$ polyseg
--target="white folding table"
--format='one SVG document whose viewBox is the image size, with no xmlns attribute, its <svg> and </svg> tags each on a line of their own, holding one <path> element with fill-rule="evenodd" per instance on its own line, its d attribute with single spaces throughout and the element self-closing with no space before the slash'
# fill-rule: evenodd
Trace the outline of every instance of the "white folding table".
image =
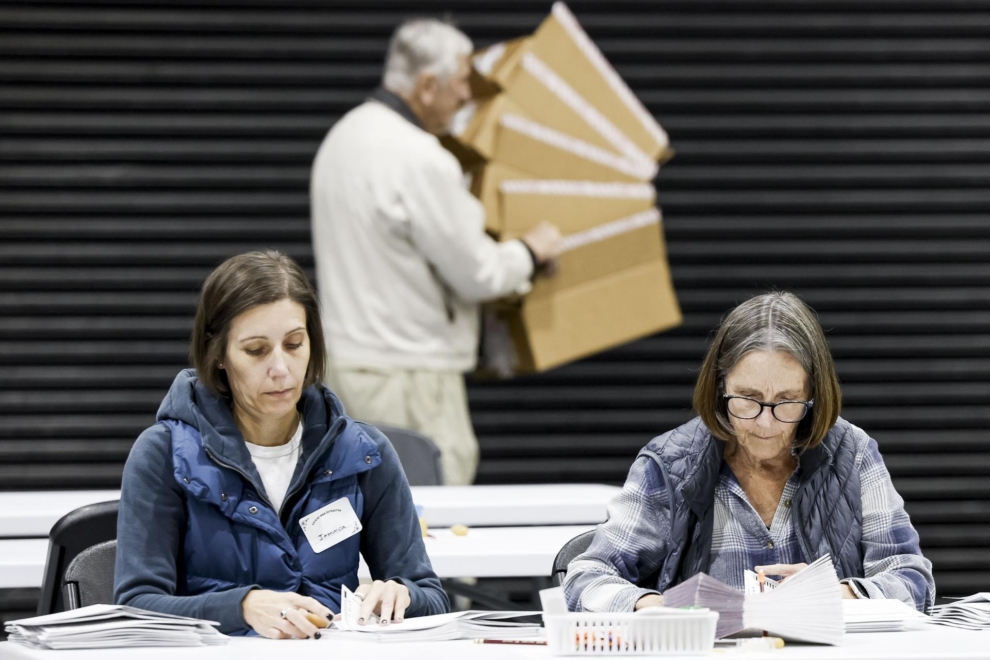
<svg viewBox="0 0 990 660">
<path fill-rule="evenodd" d="M 470 528 L 466 536 L 456 536 L 448 529 L 431 529 L 424 543 L 435 571 L 440 578 L 477 577 L 548 577 L 557 551 L 571 538 L 595 527 L 590 525 L 576 526 Z M 46 539 L 0 539 L 0 588 L 28 588 L 41 586 L 48 545 Z M 363 561 L 358 575 L 365 578 L 370 575 Z"/>
<path fill-rule="evenodd" d="M 598 524 L 606 519 L 606 505 L 621 490 L 617 487 L 598 484 L 548 484 L 540 485 L 422 486 L 411 488 L 414 502 L 423 508 L 423 515 L 430 527 L 448 527 L 455 525 L 506 527 L 532 525 L 573 525 Z M 84 490 L 74 491 L 0 492 L 0 538 L 46 538 L 53 525 L 68 512 L 86 504 L 119 499 L 119 490 Z"/>
<path fill-rule="evenodd" d="M 57 652 L 31 650 L 6 642 L 0 643 L 0 660 L 131 660 L 138 657 L 142 660 L 171 660 L 179 655 L 185 660 L 269 660 L 274 657 L 290 656 L 295 660 L 325 660 L 329 658 L 353 658 L 363 660 L 394 660 L 398 658 L 427 658 L 435 660 L 548 660 L 553 657 L 546 646 L 482 645 L 466 640 L 443 642 L 411 642 L 382 644 L 362 641 L 336 640 L 330 632 L 320 640 L 290 640 L 276 641 L 257 638 L 231 638 L 228 645 L 214 647 L 180 648 L 101 649 Z M 987 658 L 990 647 L 990 631 L 974 632 L 933 626 L 919 630 L 897 633 L 875 633 L 847 635 L 842 646 L 792 645 L 772 652 L 739 654 L 723 651 L 691 658 L 725 659 L 736 656 L 750 660 L 981 660 Z M 674 656 L 651 656 L 657 658 L 670 658 Z"/>
</svg>

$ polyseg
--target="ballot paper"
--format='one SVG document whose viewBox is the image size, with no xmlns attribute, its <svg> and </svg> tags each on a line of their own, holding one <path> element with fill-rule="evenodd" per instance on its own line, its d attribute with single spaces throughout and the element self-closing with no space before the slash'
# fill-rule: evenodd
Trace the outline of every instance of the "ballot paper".
<svg viewBox="0 0 990 660">
<path fill-rule="evenodd" d="M 846 633 L 885 632 L 901 632 L 929 622 L 929 617 L 901 601 L 894 599 L 843 599 L 842 604 Z"/>
<path fill-rule="evenodd" d="M 54 614 L 11 621 L 5 624 L 8 640 L 31 648 L 52 650 L 155 646 L 167 647 L 219 645 L 227 643 L 227 638 L 214 628 L 220 623 L 148 611 L 120 605 L 93 605 Z"/>
<path fill-rule="evenodd" d="M 762 593 L 744 593 L 704 573 L 699 573 L 664 593 L 664 604 L 670 607 L 707 607 L 720 613 L 715 637 L 723 637 L 735 634 L 759 634 L 763 632 L 789 640 L 837 645 L 841 643 L 844 633 L 842 602 L 838 586 L 838 578 L 830 557 L 826 555 L 801 571 Z"/>
<path fill-rule="evenodd" d="M 934 606 L 930 622 L 970 630 L 990 630 L 990 592 L 982 592 L 964 598 L 958 599 L 953 602 Z"/>
<path fill-rule="evenodd" d="M 535 637 L 543 633 L 539 624 L 510 620 L 538 616 L 542 613 L 534 611 L 481 611 L 475 610 L 409 618 L 397 623 L 382 624 L 374 614 L 363 625 L 359 623 L 361 599 L 343 585 L 341 592 L 341 618 L 333 623 L 328 633 L 330 638 L 345 637 L 352 639 L 380 642 L 436 641 L 481 637 L 496 639 L 509 639 Z"/>
</svg>

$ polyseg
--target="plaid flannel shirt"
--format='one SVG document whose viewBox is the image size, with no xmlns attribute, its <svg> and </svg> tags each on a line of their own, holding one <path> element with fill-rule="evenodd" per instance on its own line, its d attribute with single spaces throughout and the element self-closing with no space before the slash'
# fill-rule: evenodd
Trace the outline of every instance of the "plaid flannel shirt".
<svg viewBox="0 0 990 660">
<path fill-rule="evenodd" d="M 570 563 L 563 587 L 571 611 L 632 611 L 638 599 L 657 590 L 636 586 L 637 576 L 647 576 L 658 570 L 669 553 L 670 521 L 669 500 L 663 479 L 650 457 L 641 456 L 634 462 L 622 491 L 610 502 L 607 521 L 598 527 L 591 547 Z M 875 441 L 863 434 L 864 439 L 855 454 L 861 485 L 863 524 L 861 543 L 864 577 L 845 580 L 860 598 L 896 598 L 926 613 L 933 607 L 935 588 L 929 560 L 922 556 L 917 535 L 890 478 Z M 729 467 L 723 462 L 716 489 L 710 576 L 743 590 L 743 570 L 775 563 L 810 563 L 814 558 L 804 557 L 795 530 L 790 502 L 798 486 L 798 471 L 787 481 L 769 530 L 755 511 Z"/>
</svg>

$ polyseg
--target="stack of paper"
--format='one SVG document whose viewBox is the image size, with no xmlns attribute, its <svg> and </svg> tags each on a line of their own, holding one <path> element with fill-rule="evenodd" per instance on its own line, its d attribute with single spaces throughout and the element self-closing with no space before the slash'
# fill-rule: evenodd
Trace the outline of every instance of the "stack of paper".
<svg viewBox="0 0 990 660">
<path fill-rule="evenodd" d="M 857 600 L 842 600 L 845 629 L 847 633 L 877 632 L 900 632 L 924 623 L 928 622 L 929 618 L 912 607 L 898 600 L 892 599 L 855 599 Z"/>
<path fill-rule="evenodd" d="M 439 641 L 480 637 L 495 639 L 512 639 L 538 636 L 543 633 L 539 624 L 508 620 L 540 616 L 541 612 L 519 611 L 468 611 L 409 618 L 397 623 L 380 624 L 377 617 L 372 616 L 370 621 L 362 625 L 357 624 L 361 603 L 345 585 L 342 589 L 341 618 L 331 625 L 330 637 L 347 636 L 353 639 L 382 642 Z"/>
<path fill-rule="evenodd" d="M 226 644 L 227 638 L 212 627 L 220 623 L 159 613 L 118 605 L 93 605 L 87 607 L 54 614 L 7 622 L 5 626 L 9 641 L 33 648 L 56 650 L 153 646 L 170 647 Z"/>
<path fill-rule="evenodd" d="M 745 594 L 703 573 L 698 574 L 664 593 L 664 604 L 671 607 L 695 606 L 707 607 L 720 613 L 716 634 L 717 638 L 736 633 L 758 633 L 765 631 L 772 635 L 791 640 L 835 645 L 841 643 L 844 632 L 843 611 L 837 576 L 830 558 L 827 554 L 792 577 L 776 584 L 775 588 L 761 593 Z"/>
<path fill-rule="evenodd" d="M 982 592 L 957 600 L 956 602 L 935 606 L 932 611 L 931 622 L 971 630 L 985 630 L 990 629 L 990 592 Z"/>
<path fill-rule="evenodd" d="M 745 595 L 728 585 L 704 573 L 699 573 L 663 593 L 664 605 L 672 608 L 685 607 L 706 607 L 718 611 L 719 617 L 716 629 L 716 637 L 720 638 L 740 631 L 747 627 L 743 624 L 745 603 Z"/>
</svg>

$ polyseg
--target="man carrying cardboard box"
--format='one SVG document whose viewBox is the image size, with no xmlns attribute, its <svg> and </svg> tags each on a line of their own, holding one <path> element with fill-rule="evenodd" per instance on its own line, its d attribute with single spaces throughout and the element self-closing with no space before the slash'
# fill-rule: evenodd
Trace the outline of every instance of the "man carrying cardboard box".
<svg viewBox="0 0 990 660">
<path fill-rule="evenodd" d="M 485 234 L 484 207 L 466 190 L 458 161 L 440 145 L 437 136 L 445 133 L 455 113 L 468 101 L 471 41 L 454 27 L 435 20 L 417 20 L 402 25 L 391 38 L 382 85 L 364 104 L 346 114 L 330 131 L 316 155 L 311 176 L 311 212 L 316 265 L 330 364 L 327 380 L 353 418 L 413 429 L 431 437 L 441 450 L 446 484 L 469 484 L 474 480 L 479 450 L 469 418 L 463 373 L 475 369 L 479 334 L 478 303 L 528 291 L 535 272 L 558 253 L 561 236 L 556 227 L 543 222 L 517 240 L 497 242 Z"/>
</svg>

